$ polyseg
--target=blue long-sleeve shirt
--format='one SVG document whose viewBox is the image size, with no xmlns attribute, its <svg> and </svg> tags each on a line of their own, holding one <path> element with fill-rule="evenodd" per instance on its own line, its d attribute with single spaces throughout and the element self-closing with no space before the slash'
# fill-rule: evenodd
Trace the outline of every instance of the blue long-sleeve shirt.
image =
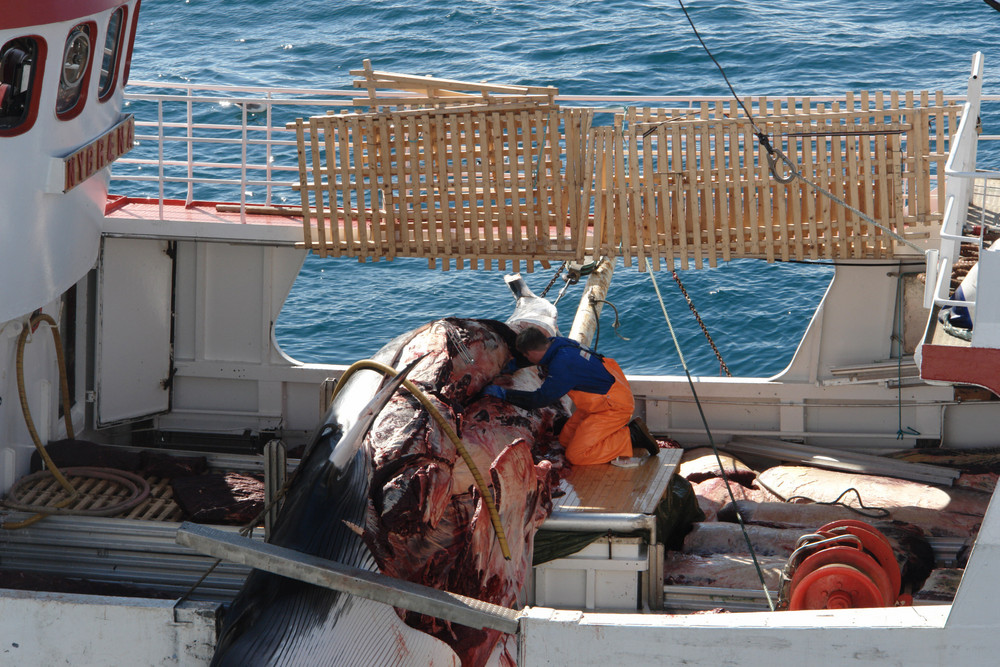
<svg viewBox="0 0 1000 667">
<path fill-rule="evenodd" d="M 549 348 L 538 364 L 547 370 L 547 377 L 537 390 L 530 392 L 510 389 L 506 389 L 506 400 L 522 408 L 531 409 L 553 404 L 570 391 L 575 390 L 598 394 L 606 394 L 614 384 L 615 380 L 611 373 L 605 368 L 602 356 L 570 339 L 562 337 L 552 337 Z"/>
</svg>

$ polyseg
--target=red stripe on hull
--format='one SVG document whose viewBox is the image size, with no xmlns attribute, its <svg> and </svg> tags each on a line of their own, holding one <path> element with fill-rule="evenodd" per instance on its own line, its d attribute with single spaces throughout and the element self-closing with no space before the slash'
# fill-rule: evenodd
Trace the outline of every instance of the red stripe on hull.
<svg viewBox="0 0 1000 667">
<path fill-rule="evenodd" d="M 44 25 L 88 17 L 127 4 L 127 0 L 14 0 L 6 2 L 0 21 L 0 30 L 13 29 Z"/>
<path fill-rule="evenodd" d="M 922 379 L 977 385 L 985 388 L 1000 396 L 1000 349 L 925 344 L 922 347 L 920 373 Z"/>
</svg>

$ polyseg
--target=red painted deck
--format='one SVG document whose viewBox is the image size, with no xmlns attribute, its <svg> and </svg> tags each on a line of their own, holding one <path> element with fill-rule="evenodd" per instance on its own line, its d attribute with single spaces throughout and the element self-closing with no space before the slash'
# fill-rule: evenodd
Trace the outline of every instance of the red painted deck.
<svg viewBox="0 0 1000 667">
<path fill-rule="evenodd" d="M 199 201 L 186 204 L 183 200 L 163 199 L 163 213 L 161 217 L 159 200 L 151 198 L 137 198 L 114 195 L 109 195 L 105 213 L 107 218 L 149 221 L 166 220 L 182 222 L 238 224 L 271 225 L 302 228 L 302 217 L 260 212 L 267 209 L 278 211 L 278 207 L 247 206 L 245 217 L 241 218 L 238 204 Z"/>
</svg>

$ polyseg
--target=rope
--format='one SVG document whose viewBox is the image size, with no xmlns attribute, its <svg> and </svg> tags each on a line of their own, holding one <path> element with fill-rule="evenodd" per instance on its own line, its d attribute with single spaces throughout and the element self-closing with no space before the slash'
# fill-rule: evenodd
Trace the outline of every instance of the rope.
<svg viewBox="0 0 1000 667">
<path fill-rule="evenodd" d="M 701 318 L 679 277 L 676 270 L 671 269 L 672 276 L 678 286 L 709 344 L 711 348 L 714 352 L 720 364 L 721 369 L 724 371 L 727 377 L 732 377 L 732 374 L 725 363 L 708 330 Z"/>
<path fill-rule="evenodd" d="M 649 259 L 646 258 L 647 269 L 681 363 L 711 446 L 720 469 L 725 469 L 698 396 L 695 387 L 668 314 L 653 271 Z M 775 612 L 775 605 L 768 590 L 763 571 L 758 560 L 742 516 L 737 504 L 728 479 L 724 476 L 726 488 L 736 513 L 737 520 L 739 524 L 765 595 L 770 610 Z"/>
<path fill-rule="evenodd" d="M 597 309 L 597 305 L 603 303 L 608 305 L 614 310 L 615 316 L 613 327 L 615 334 L 621 339 L 625 341 L 630 341 L 630 338 L 623 336 L 619 330 L 621 325 L 619 317 L 619 313 L 616 307 L 612 302 L 602 299 L 597 299 L 591 295 L 589 301 L 595 316 L 595 336 L 594 343 L 591 349 L 597 352 L 597 342 L 599 341 L 600 327 L 599 314 Z"/>
</svg>

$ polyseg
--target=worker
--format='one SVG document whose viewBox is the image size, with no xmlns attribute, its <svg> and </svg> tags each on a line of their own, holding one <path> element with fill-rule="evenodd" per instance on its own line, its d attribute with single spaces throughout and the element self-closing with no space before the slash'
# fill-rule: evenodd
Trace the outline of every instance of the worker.
<svg viewBox="0 0 1000 667">
<path fill-rule="evenodd" d="M 530 364 L 542 366 L 548 373 L 539 389 L 530 392 L 504 388 L 494 384 L 486 387 L 484 393 L 507 401 L 522 408 L 531 409 L 553 404 L 568 393 L 576 409 L 559 434 L 559 441 L 565 447 L 567 459 L 578 466 L 632 460 L 632 436 L 629 426 L 634 407 L 633 395 L 621 369 L 614 360 L 600 355 L 570 339 L 558 336 L 549 338 L 538 328 L 528 327 L 517 335 L 515 347 Z M 659 452 L 655 441 L 641 443 L 654 455 Z M 513 370 L 510 364 L 505 370 Z"/>
</svg>

